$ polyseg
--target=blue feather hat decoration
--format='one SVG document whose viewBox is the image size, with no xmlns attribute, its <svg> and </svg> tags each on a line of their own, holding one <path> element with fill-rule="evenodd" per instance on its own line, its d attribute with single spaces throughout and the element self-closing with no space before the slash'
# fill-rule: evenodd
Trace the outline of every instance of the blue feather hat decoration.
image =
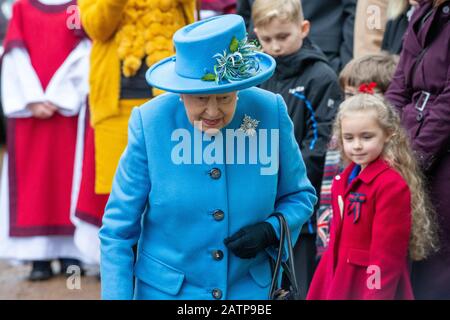
<svg viewBox="0 0 450 320">
<path fill-rule="evenodd" d="M 216 58 L 217 63 L 214 67 L 214 74 L 210 73 L 206 74 L 201 80 L 209 81 L 213 80 L 217 83 L 224 81 L 232 82 L 233 81 L 238 81 L 255 76 L 260 70 L 257 54 L 260 51 L 258 46 L 254 43 L 248 42 L 247 37 L 240 41 L 233 37 L 229 49 L 229 54 L 225 49 L 222 55 L 219 53 L 213 56 Z"/>
</svg>

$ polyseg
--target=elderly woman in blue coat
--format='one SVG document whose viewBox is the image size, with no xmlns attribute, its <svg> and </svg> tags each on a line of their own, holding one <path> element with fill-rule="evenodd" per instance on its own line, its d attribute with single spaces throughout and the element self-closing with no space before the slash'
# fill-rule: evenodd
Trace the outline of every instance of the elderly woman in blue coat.
<svg viewBox="0 0 450 320">
<path fill-rule="evenodd" d="M 164 60 L 151 67 L 146 74 L 148 84 L 168 92 L 133 110 L 129 123 L 128 145 L 121 158 L 116 174 L 100 232 L 102 293 L 103 299 L 268 299 L 271 280 L 270 258 L 276 257 L 279 234 L 278 220 L 270 214 L 277 212 L 282 213 L 287 221 L 294 244 L 302 225 L 309 219 L 317 199 L 313 188 L 307 178 L 303 161 L 293 133 L 293 126 L 282 97 L 254 87 L 269 78 L 273 72 L 276 63 L 268 55 L 258 52 L 253 44 L 247 42 L 244 22 L 238 15 L 226 15 L 194 23 L 177 31 L 173 38 L 177 55 Z M 136 259 L 132 249 L 136 244 L 138 249 Z"/>
</svg>

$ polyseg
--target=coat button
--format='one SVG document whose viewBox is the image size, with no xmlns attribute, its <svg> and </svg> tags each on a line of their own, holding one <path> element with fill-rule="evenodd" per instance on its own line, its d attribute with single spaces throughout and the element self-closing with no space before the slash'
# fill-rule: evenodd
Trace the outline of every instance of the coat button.
<svg viewBox="0 0 450 320">
<path fill-rule="evenodd" d="M 423 112 L 422 114 L 421 112 L 417 114 L 416 119 L 418 122 L 421 122 L 423 118 Z"/>
<path fill-rule="evenodd" d="M 216 221 L 220 221 L 224 219 L 224 212 L 221 210 L 215 210 L 213 214 L 213 216 Z"/>
<path fill-rule="evenodd" d="M 336 175 L 335 178 L 336 180 L 340 180 L 341 179 L 340 175 Z"/>
<path fill-rule="evenodd" d="M 218 300 L 222 298 L 222 292 L 221 290 L 216 288 L 217 289 L 213 289 L 212 292 L 212 294 L 213 298 Z"/>
<path fill-rule="evenodd" d="M 444 6 L 442 9 L 443 13 L 445 14 L 449 14 L 450 10 L 450 7 L 448 6 Z"/>
<path fill-rule="evenodd" d="M 224 255 L 223 252 L 224 251 L 218 250 L 214 250 L 213 252 L 212 250 L 212 255 L 214 260 L 218 261 L 222 260 Z"/>
<path fill-rule="evenodd" d="M 221 177 L 221 173 L 220 169 L 216 168 L 213 168 L 213 169 L 209 171 L 209 174 L 211 178 L 216 180 L 220 178 Z"/>
</svg>

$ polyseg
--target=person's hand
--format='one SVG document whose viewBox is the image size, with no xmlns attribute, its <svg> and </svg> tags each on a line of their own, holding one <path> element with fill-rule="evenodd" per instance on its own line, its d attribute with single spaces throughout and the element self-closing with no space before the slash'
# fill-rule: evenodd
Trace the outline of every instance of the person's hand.
<svg viewBox="0 0 450 320">
<path fill-rule="evenodd" d="M 278 241 L 275 231 L 270 223 L 266 222 L 263 222 L 242 228 L 230 237 L 224 239 L 224 244 L 237 256 L 244 259 L 254 258 L 257 254 L 268 246 L 276 244 Z"/>
<path fill-rule="evenodd" d="M 31 103 L 27 105 L 27 107 L 32 113 L 34 117 L 41 119 L 45 119 L 49 118 L 56 112 L 57 108 L 55 105 L 49 102 L 38 102 L 36 103 Z"/>
<path fill-rule="evenodd" d="M 55 111 L 57 111 L 58 107 L 58 106 L 49 101 L 45 101 L 47 102 L 44 102 L 46 106 L 47 106 Z"/>
</svg>

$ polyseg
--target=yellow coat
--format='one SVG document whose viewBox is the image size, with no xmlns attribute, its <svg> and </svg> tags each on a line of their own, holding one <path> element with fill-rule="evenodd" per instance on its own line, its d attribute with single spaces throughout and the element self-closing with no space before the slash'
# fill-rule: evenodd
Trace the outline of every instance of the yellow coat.
<svg viewBox="0 0 450 320">
<path fill-rule="evenodd" d="M 119 158 L 127 143 L 127 125 L 132 107 L 145 101 L 119 101 L 121 69 L 117 36 L 121 30 L 127 2 L 132 0 L 80 0 L 79 5 L 82 23 L 86 32 L 93 41 L 91 56 L 90 85 L 89 101 L 91 121 L 95 134 L 95 164 L 96 174 L 95 189 L 96 193 L 105 194 L 110 192 L 113 177 Z M 147 32 L 156 32 L 157 36 L 153 38 L 156 42 L 163 37 L 170 41 L 176 28 L 194 22 L 194 16 L 196 0 L 133 0 L 137 6 L 148 5 L 148 10 L 144 19 L 151 19 L 145 23 L 150 26 Z M 146 58 L 163 58 L 174 53 L 166 50 L 161 54 Z M 161 21 L 161 13 L 169 12 L 173 18 Z M 158 49 L 157 42 L 155 47 L 151 41 L 143 45 Z M 160 28 L 153 28 L 160 25 Z"/>
</svg>

